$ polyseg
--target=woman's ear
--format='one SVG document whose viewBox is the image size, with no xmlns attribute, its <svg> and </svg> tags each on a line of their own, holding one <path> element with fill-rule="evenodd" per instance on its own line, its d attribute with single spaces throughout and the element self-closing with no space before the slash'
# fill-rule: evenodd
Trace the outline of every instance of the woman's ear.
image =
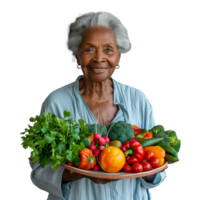
<svg viewBox="0 0 200 200">
<path fill-rule="evenodd" d="M 73 64 L 74 68 L 73 66 L 74 70 L 74 71 L 79 72 L 81 69 L 79 60 L 77 55 L 75 53 L 76 63 Z"/>
</svg>

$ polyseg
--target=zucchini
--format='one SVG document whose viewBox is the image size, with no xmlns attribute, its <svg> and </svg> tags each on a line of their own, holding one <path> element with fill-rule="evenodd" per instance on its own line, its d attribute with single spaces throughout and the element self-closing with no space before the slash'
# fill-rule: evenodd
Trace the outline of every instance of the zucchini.
<svg viewBox="0 0 200 200">
<path fill-rule="evenodd" d="M 151 139 L 146 139 L 138 142 L 144 147 L 142 148 L 149 146 L 151 146 L 161 141 L 162 140 L 164 139 L 162 138 L 149 138 Z"/>
<path fill-rule="evenodd" d="M 156 144 L 156 146 L 160 146 L 162 148 L 168 153 L 177 158 L 178 158 L 178 155 L 175 149 L 172 147 L 168 145 L 162 144 L 158 143 L 160 144 Z"/>
<path fill-rule="evenodd" d="M 166 153 L 165 160 L 166 161 L 170 163 L 173 163 L 178 161 L 180 160 L 176 157 L 170 155 Z"/>
</svg>

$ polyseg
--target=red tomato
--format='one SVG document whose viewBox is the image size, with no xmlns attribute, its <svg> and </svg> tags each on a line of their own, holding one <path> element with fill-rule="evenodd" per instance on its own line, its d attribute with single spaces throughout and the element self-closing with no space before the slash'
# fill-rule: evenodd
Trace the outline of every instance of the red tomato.
<svg viewBox="0 0 200 200">
<path fill-rule="evenodd" d="M 155 157 L 152 157 L 149 161 L 150 165 L 154 168 L 158 167 L 159 165 L 159 159 Z"/>
<path fill-rule="evenodd" d="M 148 160 L 144 159 L 139 163 L 142 164 L 144 162 L 148 162 L 146 161 Z"/>
<path fill-rule="evenodd" d="M 134 173 L 138 173 L 143 171 L 143 168 L 141 164 L 139 163 L 135 163 L 134 165 L 133 163 L 132 169 Z"/>
<path fill-rule="evenodd" d="M 132 172 L 132 170 L 131 166 L 127 163 L 126 162 L 123 168 L 124 172 L 128 173 Z"/>
<path fill-rule="evenodd" d="M 151 170 L 151 165 L 147 162 L 143 161 L 142 163 L 141 161 L 142 168 L 143 166 L 143 171 L 147 171 Z"/>
<path fill-rule="evenodd" d="M 148 160 L 154 156 L 154 153 L 151 151 L 149 150 L 145 152 L 145 155 L 144 157 L 147 161 Z"/>
<path fill-rule="evenodd" d="M 70 161 L 66 162 L 66 164 L 70 166 L 74 166 L 74 162 L 68 162 Z"/>
</svg>

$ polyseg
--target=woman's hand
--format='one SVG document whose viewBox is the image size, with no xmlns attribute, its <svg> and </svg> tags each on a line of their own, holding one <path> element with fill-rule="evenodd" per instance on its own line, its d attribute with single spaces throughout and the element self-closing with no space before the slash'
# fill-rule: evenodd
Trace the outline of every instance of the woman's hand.
<svg viewBox="0 0 200 200">
<path fill-rule="evenodd" d="M 107 184 L 107 183 L 116 181 L 118 180 L 108 179 L 94 178 L 95 177 L 84 176 L 84 178 L 88 178 L 94 182 L 94 183 L 99 184 Z"/>
</svg>

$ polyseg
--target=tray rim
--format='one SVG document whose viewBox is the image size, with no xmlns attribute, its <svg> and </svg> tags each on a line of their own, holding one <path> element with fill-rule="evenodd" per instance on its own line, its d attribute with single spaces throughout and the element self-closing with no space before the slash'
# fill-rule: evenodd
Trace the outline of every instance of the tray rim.
<svg viewBox="0 0 200 200">
<path fill-rule="evenodd" d="M 149 171 L 138 173 L 126 173 L 124 172 L 110 173 L 102 171 L 85 170 L 77 168 L 77 167 L 70 166 L 65 164 L 61 164 L 61 166 L 69 170 L 71 174 L 72 173 L 74 172 L 76 173 L 87 176 L 96 178 L 109 179 L 124 179 L 137 178 L 152 175 L 157 173 L 163 171 L 163 170 L 168 168 L 168 162 L 165 162 L 162 166 Z"/>
</svg>

